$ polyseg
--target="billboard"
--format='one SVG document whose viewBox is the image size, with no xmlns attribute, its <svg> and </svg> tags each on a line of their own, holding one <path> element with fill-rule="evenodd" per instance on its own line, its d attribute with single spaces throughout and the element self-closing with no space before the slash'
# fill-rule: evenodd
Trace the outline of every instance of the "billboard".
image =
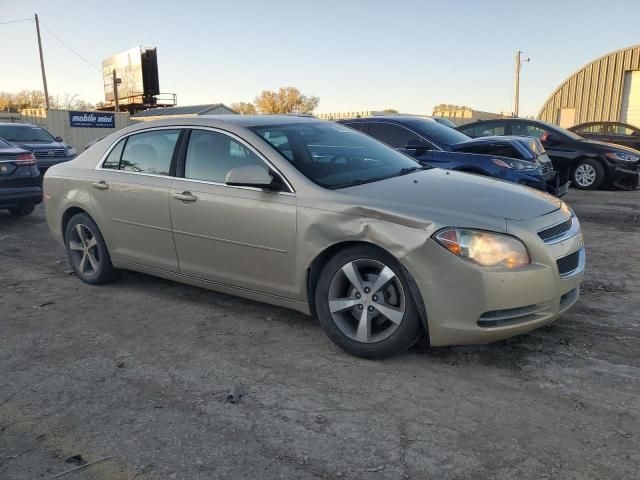
<svg viewBox="0 0 640 480">
<path fill-rule="evenodd" d="M 68 111 L 70 127 L 93 128 L 115 128 L 115 113 L 99 112 Z"/>
<path fill-rule="evenodd" d="M 115 69 L 117 78 L 121 79 L 121 83 L 117 85 L 119 99 L 121 104 L 128 103 L 127 98 L 136 95 L 142 95 L 144 92 L 141 46 L 137 46 L 131 49 L 112 56 L 102 61 L 104 84 L 105 100 L 109 102 L 114 102 L 113 81 L 113 72 Z"/>
</svg>

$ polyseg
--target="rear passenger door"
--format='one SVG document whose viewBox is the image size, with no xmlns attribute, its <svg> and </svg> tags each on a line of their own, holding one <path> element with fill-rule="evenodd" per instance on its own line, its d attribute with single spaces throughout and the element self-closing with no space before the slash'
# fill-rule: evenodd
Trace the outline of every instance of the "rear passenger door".
<svg viewBox="0 0 640 480">
<path fill-rule="evenodd" d="M 105 239 L 111 256 L 116 260 L 174 272 L 178 272 L 178 265 L 171 227 L 169 204 L 169 190 L 173 180 L 172 173 L 182 130 L 174 128 L 158 128 L 124 137 L 113 146 L 95 173 L 95 178 L 88 187 L 98 224 Z"/>
</svg>

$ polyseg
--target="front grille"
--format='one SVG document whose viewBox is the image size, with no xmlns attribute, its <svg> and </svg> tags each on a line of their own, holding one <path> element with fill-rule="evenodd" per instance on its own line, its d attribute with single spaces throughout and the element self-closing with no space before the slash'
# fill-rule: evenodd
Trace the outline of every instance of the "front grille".
<svg viewBox="0 0 640 480">
<path fill-rule="evenodd" d="M 66 155 L 65 150 L 63 149 L 52 149 L 48 150 L 38 150 L 34 151 L 34 154 L 36 158 L 54 158 L 65 157 Z"/>
<path fill-rule="evenodd" d="M 560 275 L 564 275 L 577 269 L 580 263 L 580 250 L 561 258 L 557 259 L 557 264 Z"/>
<path fill-rule="evenodd" d="M 554 238 L 561 236 L 571 228 L 573 221 L 571 217 L 569 219 L 561 223 L 548 228 L 538 232 L 538 236 L 544 241 L 546 242 Z"/>
<path fill-rule="evenodd" d="M 545 174 L 551 172 L 553 169 L 553 167 L 551 163 L 542 163 L 541 166 L 543 174 Z"/>
</svg>

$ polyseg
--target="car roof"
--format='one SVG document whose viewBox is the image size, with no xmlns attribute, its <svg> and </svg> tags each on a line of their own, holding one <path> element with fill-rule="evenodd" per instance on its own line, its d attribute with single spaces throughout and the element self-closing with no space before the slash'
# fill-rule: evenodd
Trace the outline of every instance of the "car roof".
<svg viewBox="0 0 640 480">
<path fill-rule="evenodd" d="M 21 128 L 24 127 L 39 127 L 38 125 L 25 123 L 19 123 L 3 122 L 5 123 L 0 122 L 0 127 L 3 126 L 12 126 Z"/>
<path fill-rule="evenodd" d="M 217 122 L 224 122 L 239 126 L 247 127 L 260 126 L 277 125 L 299 123 L 310 123 L 319 122 L 328 123 L 313 116 L 305 115 L 242 115 L 226 114 L 224 115 L 201 115 L 194 118 L 215 120 Z M 176 118 L 177 123 L 184 123 L 185 118 Z"/>
<path fill-rule="evenodd" d="M 366 121 L 393 121 L 403 123 L 408 123 L 423 120 L 438 123 L 433 118 L 429 117 L 418 116 L 410 115 L 375 115 L 363 117 L 349 118 L 339 120 L 339 122 Z"/>
<path fill-rule="evenodd" d="M 631 124 L 623 122 L 613 121 L 591 121 L 589 122 L 584 122 L 571 127 L 571 129 L 584 126 L 597 125 L 620 125 L 633 128 L 635 129 L 639 128 Z"/>
</svg>

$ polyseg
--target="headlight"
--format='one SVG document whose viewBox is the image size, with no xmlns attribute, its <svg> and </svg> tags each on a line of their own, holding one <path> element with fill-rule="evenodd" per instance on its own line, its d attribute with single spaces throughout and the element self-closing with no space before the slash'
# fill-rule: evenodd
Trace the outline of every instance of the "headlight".
<svg viewBox="0 0 640 480">
<path fill-rule="evenodd" d="M 605 155 L 610 159 L 615 161 L 630 162 L 635 162 L 640 160 L 640 157 L 632 154 L 621 152 L 607 152 Z"/>
<path fill-rule="evenodd" d="M 75 148 L 71 147 L 67 149 L 68 155 L 76 155 L 76 152 Z"/>
<path fill-rule="evenodd" d="M 502 234 L 476 230 L 457 228 L 450 228 L 438 232 L 433 238 L 442 246 L 455 255 L 467 259 L 484 266 L 500 266 L 511 268 L 527 265 L 531 263 L 526 247 L 522 242 L 514 237 Z"/>
<path fill-rule="evenodd" d="M 507 168 L 517 170 L 536 170 L 540 166 L 536 163 L 528 161 L 516 159 L 506 158 L 492 158 L 492 162 L 496 165 L 503 168 Z"/>
</svg>

